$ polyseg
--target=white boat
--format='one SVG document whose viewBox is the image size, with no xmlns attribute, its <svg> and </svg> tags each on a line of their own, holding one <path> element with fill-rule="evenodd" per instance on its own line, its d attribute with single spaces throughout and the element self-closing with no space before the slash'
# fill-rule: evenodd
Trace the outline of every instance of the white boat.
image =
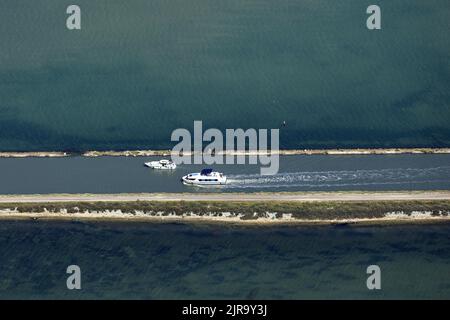
<svg viewBox="0 0 450 320">
<path fill-rule="evenodd" d="M 213 171 L 212 169 L 204 169 L 199 173 L 191 173 L 182 177 L 181 180 L 184 184 L 189 185 L 226 185 L 227 177 L 221 173 Z"/>
<path fill-rule="evenodd" d="M 146 166 L 153 169 L 167 170 L 171 170 L 176 169 L 176 164 L 169 160 L 163 159 L 162 160 L 156 161 L 146 162 L 145 165 Z"/>
</svg>

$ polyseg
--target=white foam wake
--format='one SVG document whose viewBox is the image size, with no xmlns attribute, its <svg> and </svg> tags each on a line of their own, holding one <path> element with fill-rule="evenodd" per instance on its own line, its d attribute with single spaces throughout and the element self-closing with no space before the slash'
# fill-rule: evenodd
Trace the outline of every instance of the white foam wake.
<svg viewBox="0 0 450 320">
<path fill-rule="evenodd" d="M 283 172 L 270 176 L 262 176 L 258 174 L 246 174 L 228 175 L 228 181 L 227 188 L 289 188 L 302 187 L 306 188 L 354 186 L 374 185 L 423 184 L 438 182 L 450 182 L 450 166 L 441 166 L 443 167 L 425 168 L 408 168 L 378 169 L 346 171 L 318 171 L 312 172 L 308 171 L 290 172 Z"/>
</svg>

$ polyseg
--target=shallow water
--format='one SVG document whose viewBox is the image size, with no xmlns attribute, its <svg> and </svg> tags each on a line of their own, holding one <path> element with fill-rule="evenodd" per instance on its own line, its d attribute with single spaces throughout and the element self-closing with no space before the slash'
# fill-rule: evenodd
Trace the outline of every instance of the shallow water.
<svg viewBox="0 0 450 320">
<path fill-rule="evenodd" d="M 179 127 L 192 130 L 193 120 L 203 120 L 205 128 L 278 128 L 286 121 L 280 132 L 281 148 L 297 148 L 450 146 L 450 71 L 448 67 L 450 40 L 445 31 L 449 29 L 450 9 L 448 0 L 377 0 L 382 12 L 382 30 L 370 31 L 366 28 L 368 3 L 357 0 L 334 1 L 330 0 L 303 1 L 295 0 L 231 0 L 221 1 L 199 0 L 132 0 L 122 1 L 100 0 L 76 0 L 82 11 L 82 30 L 68 31 L 65 25 L 67 2 L 51 0 L 2 1 L 0 8 L 0 107 L 0 150 L 30 150 L 165 149 L 173 146 L 170 140 L 171 132 Z"/>
<path fill-rule="evenodd" d="M 263 299 L 332 298 L 336 299 L 381 298 L 398 299 L 403 298 L 450 299 L 450 224 L 410 226 L 368 227 L 263 227 L 258 228 L 197 225 L 136 223 L 96 223 L 21 221 L 0 221 L 0 298 L 107 298 L 182 299 L 194 298 L 211 299 Z M 82 290 L 74 292 L 66 289 L 66 267 L 72 264 L 80 265 L 82 277 Z M 381 291 L 369 291 L 366 286 L 366 267 L 373 264 L 381 267 Z"/>
</svg>

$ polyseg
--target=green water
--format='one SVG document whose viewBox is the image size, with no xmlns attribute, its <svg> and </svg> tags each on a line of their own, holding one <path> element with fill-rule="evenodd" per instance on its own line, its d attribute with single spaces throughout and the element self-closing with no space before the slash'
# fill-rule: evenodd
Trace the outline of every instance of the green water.
<svg viewBox="0 0 450 320">
<path fill-rule="evenodd" d="M 73 1 L 45 0 L 39 1 L 4 0 L 0 4 L 0 150 L 57 150 L 171 148 L 170 135 L 174 128 L 191 128 L 194 120 L 204 120 L 204 127 L 231 128 L 277 128 L 285 120 L 287 125 L 281 129 L 281 148 L 294 148 L 420 146 L 450 146 L 450 40 L 449 36 L 450 4 L 448 0 L 417 0 L 377 1 L 382 11 L 382 30 L 369 31 L 366 27 L 368 1 L 240 0 L 215 1 L 205 0 L 174 1 L 156 0 L 78 0 L 82 13 L 82 30 L 70 31 L 65 28 L 66 8 Z"/>
<path fill-rule="evenodd" d="M 193 299 L 377 299 L 450 299 L 450 224 L 416 226 L 372 227 L 274 227 L 251 228 L 213 225 L 209 226 L 174 224 L 130 223 L 86 223 L 30 221 L 0 221 L 0 299 L 59 298 L 83 299 L 88 298 Z M 81 291 L 71 291 L 66 288 L 66 268 L 74 263 L 81 268 Z M 381 290 L 368 290 L 366 268 L 374 264 L 381 268 Z"/>
</svg>

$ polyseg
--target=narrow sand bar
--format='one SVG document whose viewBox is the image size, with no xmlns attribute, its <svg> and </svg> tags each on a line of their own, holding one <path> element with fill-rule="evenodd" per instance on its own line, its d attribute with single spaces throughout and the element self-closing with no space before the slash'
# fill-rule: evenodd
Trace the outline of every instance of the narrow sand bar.
<svg viewBox="0 0 450 320">
<path fill-rule="evenodd" d="M 197 223 L 224 223 L 246 225 L 299 225 L 356 224 L 361 225 L 410 224 L 450 222 L 450 190 L 437 191 L 391 192 L 291 192 L 269 193 L 170 193 L 116 194 L 59 194 L 37 195 L 0 195 L 0 220 L 19 219 L 48 220 L 73 220 L 155 222 L 161 223 L 174 222 Z"/>
<path fill-rule="evenodd" d="M 422 191 L 376 192 L 286 192 L 274 193 L 270 192 L 252 193 L 159 193 L 119 194 L 44 194 L 22 195 L 0 195 L 0 203 L 33 203 L 66 202 L 111 202 L 116 201 L 120 202 L 139 201 L 301 201 L 305 202 L 312 201 L 376 201 L 427 200 L 450 200 L 450 190 L 444 190 L 440 191 Z"/>
<path fill-rule="evenodd" d="M 366 148 L 344 149 L 296 149 L 271 151 L 270 154 L 287 155 L 366 155 L 411 154 L 450 154 L 450 148 L 424 148 L 419 147 L 415 148 Z M 92 150 L 79 153 L 75 153 L 59 151 L 44 151 L 28 152 L 24 151 L 10 152 L 0 152 L 0 158 L 13 158 L 36 157 L 65 157 L 77 155 L 87 157 L 115 156 L 136 157 L 161 156 L 167 157 L 171 155 L 171 150 L 127 150 L 117 151 L 113 150 L 101 151 Z M 266 151 L 247 151 L 230 151 L 218 152 L 218 154 L 239 155 L 263 155 L 269 153 Z M 184 155 L 193 155 L 195 152 L 189 152 Z"/>
<path fill-rule="evenodd" d="M 360 226 L 381 225 L 425 224 L 450 223 L 450 216 L 443 216 L 435 217 L 424 215 L 407 217 L 403 216 L 398 216 L 375 218 L 334 219 L 302 219 L 282 218 L 278 219 L 266 218 L 262 218 L 247 220 L 236 217 L 223 217 L 201 216 L 179 215 L 164 216 L 144 215 L 137 216 L 132 214 L 126 213 L 115 214 L 109 213 L 78 213 L 74 214 L 42 212 L 26 212 L 22 213 L 12 212 L 0 212 L 0 220 L 25 220 L 72 221 L 88 221 L 99 222 L 103 221 L 118 222 L 136 222 L 159 223 L 184 223 L 207 224 L 220 224 L 256 226 L 267 226 L 312 225 L 356 225 Z"/>
</svg>

